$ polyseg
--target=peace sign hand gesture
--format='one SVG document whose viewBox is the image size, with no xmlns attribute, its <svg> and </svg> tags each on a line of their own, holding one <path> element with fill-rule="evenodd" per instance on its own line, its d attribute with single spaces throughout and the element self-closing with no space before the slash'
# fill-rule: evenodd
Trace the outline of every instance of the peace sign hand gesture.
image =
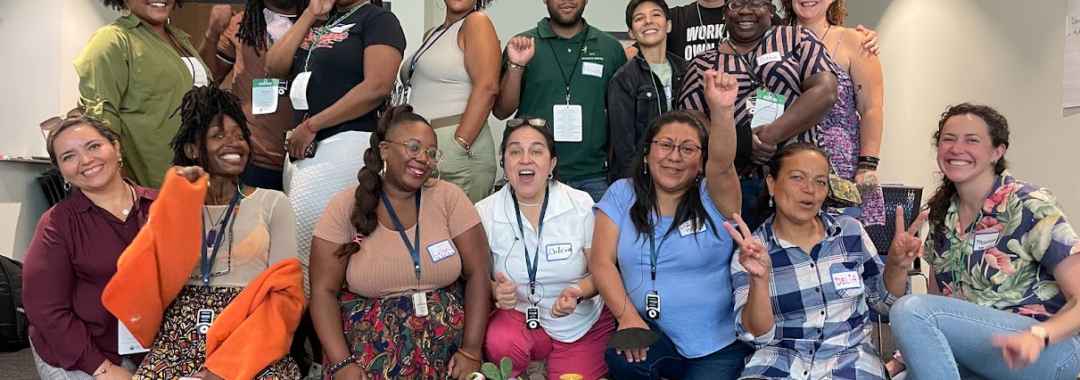
<svg viewBox="0 0 1080 380">
<path fill-rule="evenodd" d="M 901 268 L 910 268 L 913 263 L 918 257 L 922 257 L 924 248 L 922 241 L 916 235 L 923 225 L 928 214 L 928 211 L 922 211 L 910 227 L 905 230 L 904 227 L 905 215 L 903 207 L 898 206 L 896 210 L 895 230 L 895 234 L 888 253 L 888 258 L 886 262 L 889 265 L 897 265 Z"/>
<path fill-rule="evenodd" d="M 771 259 L 766 249 L 752 234 L 743 220 L 740 215 L 736 213 L 732 216 L 738 224 L 741 231 L 737 230 L 728 222 L 724 222 L 723 226 L 729 232 L 739 248 L 739 262 L 751 276 L 754 280 L 767 280 L 771 270 Z"/>
</svg>

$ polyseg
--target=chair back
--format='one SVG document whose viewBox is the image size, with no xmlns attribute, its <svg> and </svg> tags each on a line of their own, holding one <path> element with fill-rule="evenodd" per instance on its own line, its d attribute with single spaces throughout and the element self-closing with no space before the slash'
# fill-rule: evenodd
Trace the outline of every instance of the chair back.
<svg viewBox="0 0 1080 380">
<path fill-rule="evenodd" d="M 867 226 L 866 230 L 880 255 L 887 255 L 895 233 L 895 212 L 897 206 L 903 206 L 906 226 L 913 223 L 921 207 L 921 200 L 923 188 L 917 187 L 894 185 L 882 185 L 885 210 L 886 214 L 884 226 Z"/>
</svg>

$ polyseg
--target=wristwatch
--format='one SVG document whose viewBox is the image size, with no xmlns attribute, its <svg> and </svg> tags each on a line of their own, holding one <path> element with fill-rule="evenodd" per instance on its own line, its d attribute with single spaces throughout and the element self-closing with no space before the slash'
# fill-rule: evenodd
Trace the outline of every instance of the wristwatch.
<svg viewBox="0 0 1080 380">
<path fill-rule="evenodd" d="M 1034 325 L 1029 329 L 1029 333 L 1039 338 L 1043 341 L 1045 347 L 1049 346 L 1050 342 L 1050 338 L 1048 333 L 1045 328 L 1041 325 Z"/>
</svg>

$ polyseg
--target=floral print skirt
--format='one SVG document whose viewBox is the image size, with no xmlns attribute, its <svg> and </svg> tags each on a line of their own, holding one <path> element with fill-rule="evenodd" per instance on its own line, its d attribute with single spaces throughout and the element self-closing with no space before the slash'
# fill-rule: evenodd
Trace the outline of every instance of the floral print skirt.
<svg viewBox="0 0 1080 380">
<path fill-rule="evenodd" d="M 135 380 L 163 379 L 172 380 L 182 377 L 191 377 L 200 371 L 205 360 L 206 339 L 204 335 L 199 333 L 196 327 L 198 310 L 208 308 L 214 310 L 215 315 L 219 315 L 224 309 L 244 288 L 240 287 L 216 287 L 186 286 L 166 311 L 162 325 L 149 352 L 133 376 Z M 260 380 L 274 380 L 301 379 L 299 368 L 293 359 L 287 355 L 269 366 L 254 379 Z"/>
<path fill-rule="evenodd" d="M 364 368 L 369 380 L 399 379 L 404 380 L 427 380 L 444 379 L 451 356 L 462 343 L 464 328 L 464 306 L 463 287 L 459 282 L 427 293 L 427 302 L 429 313 L 426 317 L 415 317 L 411 296 L 384 298 L 365 298 L 350 292 L 344 292 L 341 298 L 346 341 L 359 364 Z M 323 367 L 328 370 L 334 363 Z M 329 378 L 330 373 L 325 373 L 325 378 Z"/>
</svg>

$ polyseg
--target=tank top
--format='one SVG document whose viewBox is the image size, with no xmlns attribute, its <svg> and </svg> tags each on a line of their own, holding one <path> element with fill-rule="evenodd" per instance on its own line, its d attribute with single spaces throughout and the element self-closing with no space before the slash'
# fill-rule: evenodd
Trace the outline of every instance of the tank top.
<svg viewBox="0 0 1080 380">
<path fill-rule="evenodd" d="M 416 67 L 411 79 L 411 98 L 409 103 L 414 107 L 414 112 L 430 120 L 464 113 L 470 95 L 473 87 L 471 79 L 465 67 L 464 53 L 457 44 L 457 35 L 464 20 L 453 23 L 444 33 L 439 29 L 431 30 L 429 37 L 413 56 L 422 53 L 416 63 Z M 410 57 L 404 61 L 400 71 L 400 76 L 403 83 L 408 81 L 409 70 L 413 57 Z"/>
</svg>

